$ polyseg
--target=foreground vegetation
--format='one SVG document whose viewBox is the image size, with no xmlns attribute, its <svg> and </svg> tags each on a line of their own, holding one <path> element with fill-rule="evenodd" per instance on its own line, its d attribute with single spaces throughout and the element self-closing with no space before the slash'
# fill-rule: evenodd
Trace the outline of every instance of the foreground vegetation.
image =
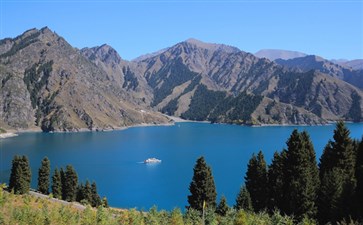
<svg viewBox="0 0 363 225">
<path fill-rule="evenodd" d="M 202 217 L 199 211 L 193 209 L 189 209 L 183 214 L 180 209 L 175 209 L 169 212 L 164 210 L 158 211 L 155 206 L 147 212 L 139 211 L 134 209 L 126 210 L 122 210 L 110 208 L 104 208 L 102 205 L 95 209 L 88 205 L 85 210 L 78 209 L 72 205 L 65 205 L 58 202 L 54 202 L 49 198 L 43 199 L 26 194 L 22 195 L 17 195 L 4 191 L 0 187 L 0 224 L 13 224 L 26 225 L 51 224 L 78 225 L 76 224 L 89 225 L 99 224 L 106 225 L 120 224 L 127 225 L 155 225 L 159 224 L 188 225 L 202 225 Z M 293 219 L 287 216 L 283 216 L 277 211 L 271 216 L 266 213 L 256 213 L 229 208 L 224 216 L 219 215 L 209 208 L 205 213 L 205 224 L 234 224 L 238 225 L 281 224 L 294 224 Z M 307 220 L 299 224 L 315 224 Z"/>
</svg>

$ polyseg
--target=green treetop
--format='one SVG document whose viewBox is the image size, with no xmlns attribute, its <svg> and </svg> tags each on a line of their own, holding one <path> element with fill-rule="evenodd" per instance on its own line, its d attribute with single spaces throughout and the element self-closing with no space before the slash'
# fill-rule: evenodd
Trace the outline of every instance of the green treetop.
<svg viewBox="0 0 363 225">
<path fill-rule="evenodd" d="M 205 201 L 207 207 L 216 208 L 216 197 L 217 195 L 214 180 L 211 169 L 206 163 L 204 157 L 200 157 L 197 161 L 194 170 L 192 181 L 190 184 L 189 188 L 191 195 L 188 196 L 188 202 L 190 206 L 189 207 L 197 210 L 202 211 L 203 207 L 203 202 Z"/>
</svg>

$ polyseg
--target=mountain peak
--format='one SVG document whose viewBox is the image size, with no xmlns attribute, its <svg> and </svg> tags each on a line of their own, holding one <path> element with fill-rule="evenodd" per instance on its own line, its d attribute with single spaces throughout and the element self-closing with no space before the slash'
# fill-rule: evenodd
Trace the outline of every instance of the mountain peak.
<svg viewBox="0 0 363 225">
<path fill-rule="evenodd" d="M 100 46 L 98 46 L 90 48 L 85 48 L 81 49 L 82 54 L 89 58 L 98 58 L 105 62 L 118 64 L 119 63 L 120 63 L 122 59 L 116 50 L 111 46 L 105 43 Z"/>
<path fill-rule="evenodd" d="M 204 42 L 194 38 L 190 38 L 182 42 L 181 43 L 181 44 L 185 43 L 191 45 L 201 48 L 214 51 L 221 50 L 219 51 L 224 51 L 229 53 L 238 52 L 242 51 L 235 47 L 227 45 L 214 43 L 210 43 Z"/>
</svg>

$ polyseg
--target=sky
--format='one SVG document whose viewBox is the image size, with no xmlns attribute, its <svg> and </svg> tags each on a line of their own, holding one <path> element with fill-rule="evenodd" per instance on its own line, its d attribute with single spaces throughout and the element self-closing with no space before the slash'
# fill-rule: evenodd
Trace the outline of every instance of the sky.
<svg viewBox="0 0 363 225">
<path fill-rule="evenodd" d="M 254 53 L 261 49 L 281 49 L 298 51 L 321 56 L 328 59 L 363 59 L 363 0 L 270 0 L 225 0 L 150 0 L 146 1 L 116 0 L 35 0 L 0 0 L 0 39 L 16 36 L 31 28 L 40 28 L 47 26 L 65 39 L 72 45 L 78 48 L 99 46 L 105 43 L 115 48 L 122 58 L 130 60 L 144 54 L 159 50 L 190 38 L 195 38 L 205 42 L 218 43 L 235 46 L 244 51 Z"/>
</svg>

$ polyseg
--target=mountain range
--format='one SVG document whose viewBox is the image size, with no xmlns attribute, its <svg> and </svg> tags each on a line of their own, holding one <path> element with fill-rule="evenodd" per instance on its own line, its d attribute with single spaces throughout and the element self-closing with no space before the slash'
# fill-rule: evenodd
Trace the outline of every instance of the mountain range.
<svg viewBox="0 0 363 225">
<path fill-rule="evenodd" d="M 14 38 L 7 38 L 0 41 L 0 106 L 0 126 L 4 129 L 25 129 L 40 128 L 44 131 L 60 131 L 99 130 L 110 129 L 141 124 L 163 124 L 172 122 L 165 114 L 191 120 L 239 124 L 322 124 L 340 119 L 355 121 L 362 121 L 363 72 L 352 67 L 336 63 L 314 56 L 297 54 L 271 60 L 259 54 L 258 57 L 232 46 L 207 43 L 194 39 L 189 39 L 154 53 L 141 56 L 131 61 L 123 60 L 117 52 L 109 45 L 78 49 L 74 48 L 62 37 L 45 27 L 41 29 L 31 29 Z"/>
</svg>

